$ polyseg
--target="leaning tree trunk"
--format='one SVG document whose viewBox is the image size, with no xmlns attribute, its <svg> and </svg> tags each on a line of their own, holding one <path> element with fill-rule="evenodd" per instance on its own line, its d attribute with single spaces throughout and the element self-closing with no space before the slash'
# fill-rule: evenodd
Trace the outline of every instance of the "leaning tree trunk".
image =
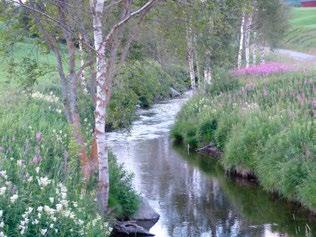
<svg viewBox="0 0 316 237">
<path fill-rule="evenodd" d="M 95 0 L 97 1 L 90 0 L 90 4 L 92 9 L 93 15 L 93 25 L 94 43 L 95 49 L 97 53 L 96 64 L 97 69 L 96 74 L 96 93 L 95 116 L 95 138 L 97 151 L 98 165 L 98 170 L 99 174 L 98 179 L 98 192 L 97 196 L 100 207 L 103 212 L 106 212 L 108 205 L 109 183 L 108 166 L 108 150 L 106 144 L 105 126 L 106 120 L 106 115 L 107 93 L 109 88 L 106 88 L 106 78 L 107 70 L 105 50 L 105 46 L 103 42 L 103 32 L 102 17 L 104 6 L 105 0 Z"/>
<path fill-rule="evenodd" d="M 243 13 L 241 22 L 240 33 L 239 52 L 238 50 L 238 60 L 237 64 L 238 68 L 241 68 L 242 64 L 243 49 L 244 43 L 244 36 L 245 20 L 245 13 Z"/>
</svg>

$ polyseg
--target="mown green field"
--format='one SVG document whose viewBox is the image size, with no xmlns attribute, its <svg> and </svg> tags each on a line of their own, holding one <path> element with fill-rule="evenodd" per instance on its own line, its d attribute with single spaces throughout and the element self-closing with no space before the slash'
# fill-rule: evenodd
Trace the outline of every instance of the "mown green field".
<svg viewBox="0 0 316 237">
<path fill-rule="evenodd" d="M 316 8 L 292 8 L 290 12 L 290 27 L 289 31 L 286 35 L 284 41 L 284 46 L 291 49 L 304 51 L 307 52 L 315 53 L 316 45 Z"/>
</svg>

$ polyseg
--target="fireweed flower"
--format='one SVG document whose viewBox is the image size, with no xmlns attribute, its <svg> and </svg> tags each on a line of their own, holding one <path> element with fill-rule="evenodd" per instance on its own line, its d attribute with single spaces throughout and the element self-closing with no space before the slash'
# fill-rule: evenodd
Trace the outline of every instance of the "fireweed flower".
<svg viewBox="0 0 316 237">
<path fill-rule="evenodd" d="M 36 132 L 35 139 L 36 137 L 36 142 L 39 143 L 41 142 L 42 138 L 42 133 L 40 132 Z"/>
<path fill-rule="evenodd" d="M 274 62 L 270 62 L 264 64 L 256 65 L 245 68 L 237 69 L 233 71 L 233 75 L 237 76 L 250 75 L 258 75 L 265 76 L 273 74 L 282 73 L 287 72 L 294 71 L 294 67 L 292 67 L 289 65 L 281 63 Z"/>
</svg>

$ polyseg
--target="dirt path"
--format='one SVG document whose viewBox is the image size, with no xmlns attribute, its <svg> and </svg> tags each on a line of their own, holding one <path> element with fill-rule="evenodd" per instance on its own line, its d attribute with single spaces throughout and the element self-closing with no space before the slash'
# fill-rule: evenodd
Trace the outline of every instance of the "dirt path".
<svg viewBox="0 0 316 237">
<path fill-rule="evenodd" d="M 316 62 L 316 56 L 300 52 L 286 49 L 276 49 L 272 52 L 279 55 L 287 57 L 291 59 L 303 62 Z"/>
</svg>

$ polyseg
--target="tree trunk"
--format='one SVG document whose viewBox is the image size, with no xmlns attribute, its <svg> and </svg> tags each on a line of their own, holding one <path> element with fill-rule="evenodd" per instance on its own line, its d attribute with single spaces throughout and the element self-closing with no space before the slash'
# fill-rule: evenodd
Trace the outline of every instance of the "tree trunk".
<svg viewBox="0 0 316 237">
<path fill-rule="evenodd" d="M 257 33 L 255 32 L 253 33 L 253 37 L 252 52 L 252 64 L 255 65 L 257 64 Z"/>
<path fill-rule="evenodd" d="M 204 70 L 204 77 L 205 85 L 209 85 L 211 84 L 212 76 L 212 71 L 210 67 L 211 66 L 206 66 Z"/>
<path fill-rule="evenodd" d="M 79 45 L 80 61 L 80 67 L 83 68 L 85 64 L 84 56 L 83 45 L 83 37 L 81 33 L 78 34 L 79 41 Z M 85 76 L 85 70 L 83 69 L 80 73 L 80 75 L 79 75 L 82 88 L 86 93 L 88 92 L 87 88 L 87 84 Z"/>
<path fill-rule="evenodd" d="M 187 58 L 189 67 L 189 71 L 190 77 L 192 91 L 196 89 L 196 85 L 195 78 L 196 78 L 194 66 L 194 53 L 193 42 L 192 31 L 191 27 L 187 27 L 186 37 L 187 45 Z"/>
<path fill-rule="evenodd" d="M 200 72 L 201 74 L 198 53 L 196 49 L 197 47 L 197 42 L 196 37 L 194 37 L 193 44 L 193 50 L 195 62 L 196 73 L 195 77 L 196 75 L 198 87 L 201 85 L 202 85 L 201 75 Z"/>
<path fill-rule="evenodd" d="M 264 45 L 261 45 L 260 48 L 260 64 L 264 64 L 265 62 L 265 49 Z"/>
<path fill-rule="evenodd" d="M 244 43 L 244 36 L 245 20 L 245 13 L 243 13 L 241 22 L 240 33 L 239 51 L 238 54 L 238 60 L 237 64 L 238 68 L 241 68 L 242 64 L 243 49 Z"/>
<path fill-rule="evenodd" d="M 252 18 L 252 13 L 250 13 L 247 18 L 246 22 L 245 43 L 245 55 L 246 67 L 249 67 L 250 63 L 250 42 L 251 34 Z"/>
<path fill-rule="evenodd" d="M 90 4 L 93 15 L 93 27 L 94 43 L 95 49 L 97 53 L 96 64 L 97 69 L 96 72 L 96 94 L 95 117 L 95 138 L 97 151 L 98 165 L 98 192 L 97 196 L 100 207 L 102 212 L 106 213 L 108 206 L 109 183 L 108 166 L 108 150 L 106 144 L 106 136 L 105 132 L 106 114 L 107 94 L 109 89 L 106 84 L 106 78 L 107 70 L 105 50 L 105 46 L 103 42 L 102 19 L 102 15 L 103 13 L 105 0 L 95 0 L 97 1 L 90 0 Z"/>
</svg>

